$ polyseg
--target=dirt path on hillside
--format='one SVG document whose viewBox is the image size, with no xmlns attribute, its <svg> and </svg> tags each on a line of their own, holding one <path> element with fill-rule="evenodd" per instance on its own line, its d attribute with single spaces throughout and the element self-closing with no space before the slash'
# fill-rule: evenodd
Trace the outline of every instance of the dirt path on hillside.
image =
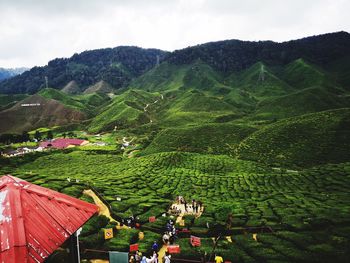
<svg viewBox="0 0 350 263">
<path fill-rule="evenodd" d="M 152 103 L 150 103 L 146 104 L 144 108 L 144 112 L 148 112 L 148 107 L 152 104 L 157 104 L 159 100 L 158 99 L 156 100 Z M 160 94 L 162 101 L 164 98 L 163 94 Z M 153 121 L 154 120 L 150 119 L 150 123 L 153 123 Z"/>
<path fill-rule="evenodd" d="M 120 223 L 113 218 L 112 217 L 109 209 L 95 193 L 90 189 L 83 191 L 83 194 L 87 195 L 93 198 L 94 202 L 99 208 L 99 215 L 103 215 L 109 218 L 110 222 L 116 222 L 117 224 L 117 229 L 128 229 L 130 228 L 124 225 L 122 227 Z"/>
<path fill-rule="evenodd" d="M 96 194 L 90 189 L 83 191 L 83 194 L 87 195 L 93 198 L 94 202 L 99 208 L 99 215 L 103 215 L 110 219 L 110 221 L 114 222 L 118 222 L 112 218 L 108 207 L 104 204 Z"/>
</svg>

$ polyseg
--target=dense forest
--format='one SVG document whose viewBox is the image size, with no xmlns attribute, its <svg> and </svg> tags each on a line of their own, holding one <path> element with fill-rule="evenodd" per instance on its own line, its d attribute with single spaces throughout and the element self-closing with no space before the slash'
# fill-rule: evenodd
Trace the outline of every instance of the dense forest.
<svg viewBox="0 0 350 263">
<path fill-rule="evenodd" d="M 350 50 L 350 34 L 346 32 L 340 32 L 316 36 L 280 43 L 269 41 L 249 42 L 251 41 L 230 40 L 208 43 L 176 51 L 168 54 L 166 60 L 175 64 L 189 64 L 198 59 L 203 61 L 217 70 L 230 73 L 234 71 L 239 71 L 247 68 L 259 61 L 261 61 L 269 65 L 284 65 L 299 58 L 303 58 L 317 65 L 325 65 L 330 62 L 349 54 Z"/>
<path fill-rule="evenodd" d="M 45 87 L 45 77 L 47 77 L 49 86 L 58 89 L 62 88 L 71 81 L 73 80 L 83 89 L 101 80 L 106 81 L 114 87 L 119 88 L 127 85 L 133 77 L 135 78 L 154 66 L 157 62 L 157 55 L 161 60 L 166 53 L 156 49 L 144 49 L 136 47 L 122 47 L 101 49 L 83 52 L 79 54 L 75 54 L 70 58 L 57 58 L 49 62 L 47 66 L 41 67 L 35 67 L 19 76 L 5 80 L 0 83 L 0 93 L 14 94 L 21 93 L 27 93 L 32 94 Z"/>
</svg>

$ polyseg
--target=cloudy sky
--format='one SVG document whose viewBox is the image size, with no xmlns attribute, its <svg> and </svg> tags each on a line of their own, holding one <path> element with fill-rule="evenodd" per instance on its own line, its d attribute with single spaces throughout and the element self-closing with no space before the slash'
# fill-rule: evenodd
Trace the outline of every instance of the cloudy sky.
<svg viewBox="0 0 350 263">
<path fill-rule="evenodd" d="M 50 60 L 57 57 L 69 57 L 75 53 L 86 50 L 123 45 L 134 45 L 147 48 L 157 48 L 170 51 L 206 42 L 228 39 L 284 41 L 322 33 L 344 30 L 350 32 L 350 0 L 167 0 L 0 0 L 0 67 L 12 67 L 44 65 Z"/>
</svg>

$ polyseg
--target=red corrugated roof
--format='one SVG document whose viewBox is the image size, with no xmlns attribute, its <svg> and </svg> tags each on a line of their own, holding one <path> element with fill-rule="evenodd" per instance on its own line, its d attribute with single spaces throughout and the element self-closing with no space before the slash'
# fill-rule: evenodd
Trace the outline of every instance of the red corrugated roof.
<svg viewBox="0 0 350 263">
<path fill-rule="evenodd" d="M 23 263 L 42 262 L 87 221 L 91 217 L 99 210 L 97 206 L 43 187 L 37 186 L 15 177 L 8 175 L 0 177 L 0 263 Z"/>
<path fill-rule="evenodd" d="M 70 145 L 73 145 L 78 146 L 84 143 L 85 141 L 86 140 L 77 139 L 63 138 L 60 138 L 49 141 L 42 142 L 38 145 L 44 148 L 49 147 L 57 148 L 58 149 L 62 149 L 66 148 Z"/>
</svg>

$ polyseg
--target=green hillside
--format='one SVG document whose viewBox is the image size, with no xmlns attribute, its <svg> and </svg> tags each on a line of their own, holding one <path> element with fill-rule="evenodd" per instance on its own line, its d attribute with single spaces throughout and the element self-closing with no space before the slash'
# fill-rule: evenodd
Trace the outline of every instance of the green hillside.
<svg viewBox="0 0 350 263">
<path fill-rule="evenodd" d="M 130 88 L 148 90 L 146 91 L 151 91 L 176 90 L 183 86 L 183 79 L 186 73 L 190 67 L 189 65 L 180 66 L 169 64 L 165 62 L 154 68 L 144 74 L 140 77 L 136 79 L 130 84 Z"/>
<path fill-rule="evenodd" d="M 236 74 L 235 79 L 229 78 L 233 86 L 237 87 L 246 91 L 250 93 L 255 97 L 259 98 L 279 96 L 284 95 L 290 92 L 293 92 L 294 90 L 291 86 L 277 77 L 267 66 L 260 62 L 255 64 L 246 70 L 243 71 L 238 74 Z"/>
<path fill-rule="evenodd" d="M 303 59 L 299 59 L 292 62 L 285 67 L 283 74 L 284 80 L 292 86 L 298 89 L 302 89 L 314 86 L 320 86 L 325 85 L 328 81 L 328 77 L 325 72 L 324 72 L 319 68 L 307 62 Z"/>
<path fill-rule="evenodd" d="M 49 88 L 41 90 L 38 94 L 43 97 L 49 99 L 53 99 L 58 101 L 68 107 L 85 112 L 91 114 L 96 114 L 95 110 L 108 102 L 111 99 L 107 95 L 100 93 L 96 93 L 80 95 L 74 95 L 68 94 L 59 90 Z"/>
<path fill-rule="evenodd" d="M 273 165 L 302 166 L 310 166 L 327 163 L 337 163 L 350 160 L 350 153 L 348 150 L 350 146 L 350 108 L 333 110 L 310 114 L 283 120 L 267 126 L 250 135 L 244 140 L 240 144 L 237 150 L 237 158 L 253 160 Z"/>
<path fill-rule="evenodd" d="M 154 103 L 156 100 L 160 99 L 159 94 L 153 93 L 137 90 L 130 90 L 120 95 L 116 96 L 111 103 L 101 110 L 101 113 L 94 118 L 92 120 L 88 127 L 89 131 L 96 132 L 103 130 L 112 130 L 116 125 L 118 129 L 139 125 L 150 122 L 150 112 L 145 110 L 146 105 Z"/>
<path fill-rule="evenodd" d="M 207 124 L 195 126 L 190 126 L 182 128 L 170 128 L 162 130 L 154 139 L 150 145 L 146 149 L 143 154 L 155 153 L 159 152 L 180 151 L 189 152 L 222 154 L 233 155 L 235 149 L 240 141 L 256 130 L 256 129 L 250 127 L 240 126 L 234 124 L 226 123 L 218 124 Z"/>
<path fill-rule="evenodd" d="M 280 119 L 289 117 L 303 115 L 301 114 L 312 113 L 327 110 L 341 108 L 350 107 L 350 97 L 348 97 L 344 91 L 336 87 L 328 88 L 317 86 L 307 88 L 290 94 L 279 97 L 268 98 L 258 103 L 257 107 L 256 116 L 259 118 L 275 118 Z"/>
</svg>

